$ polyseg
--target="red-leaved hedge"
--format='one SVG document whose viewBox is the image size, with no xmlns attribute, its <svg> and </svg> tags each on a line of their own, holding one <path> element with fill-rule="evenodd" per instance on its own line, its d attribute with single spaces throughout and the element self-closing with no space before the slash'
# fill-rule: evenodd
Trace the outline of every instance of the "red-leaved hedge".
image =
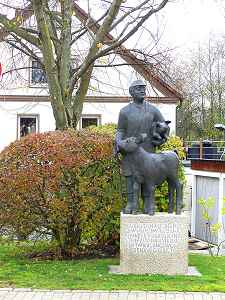
<svg viewBox="0 0 225 300">
<path fill-rule="evenodd" d="M 57 240 L 62 255 L 67 256 L 73 255 L 79 251 L 79 247 L 83 244 L 92 242 L 98 244 L 105 243 L 111 240 L 118 240 L 119 224 L 118 218 L 121 205 L 118 183 L 118 167 L 112 153 L 113 145 L 113 137 L 90 130 L 84 130 L 77 132 L 73 130 L 65 130 L 29 135 L 9 145 L 0 155 L 0 229 L 7 234 L 15 235 L 21 237 L 44 235 L 48 234 Z"/>
</svg>

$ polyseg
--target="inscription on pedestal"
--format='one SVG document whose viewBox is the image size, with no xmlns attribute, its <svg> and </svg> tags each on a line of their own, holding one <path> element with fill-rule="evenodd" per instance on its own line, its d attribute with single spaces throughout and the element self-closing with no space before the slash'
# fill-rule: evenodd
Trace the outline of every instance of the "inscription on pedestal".
<svg viewBox="0 0 225 300">
<path fill-rule="evenodd" d="M 181 237 L 185 229 L 181 223 L 180 227 L 174 224 L 166 224 L 156 223 L 152 224 L 148 223 L 140 223 L 138 224 L 131 224 L 125 229 L 125 233 L 124 235 L 125 239 L 124 243 L 128 251 L 130 250 L 134 253 L 139 254 L 143 254 L 151 252 L 158 252 L 173 253 L 177 251 L 177 247 L 182 243 L 182 238 L 185 243 L 186 236 Z"/>
<path fill-rule="evenodd" d="M 179 274 L 186 274 L 188 269 L 188 219 L 186 215 L 177 215 L 173 214 L 169 215 L 164 213 L 158 213 L 153 216 L 143 215 L 131 215 L 121 214 L 120 250 L 120 272 L 128 274 L 166 274 L 170 275 Z"/>
</svg>

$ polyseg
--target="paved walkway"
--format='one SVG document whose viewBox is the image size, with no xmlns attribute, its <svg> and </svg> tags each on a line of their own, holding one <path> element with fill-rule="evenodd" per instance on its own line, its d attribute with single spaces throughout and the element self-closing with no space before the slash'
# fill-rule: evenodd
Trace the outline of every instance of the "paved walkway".
<svg viewBox="0 0 225 300">
<path fill-rule="evenodd" d="M 174 300 L 225 300 L 225 293 L 199 293 L 189 292 L 185 293 L 179 292 L 156 292 L 120 291 L 109 292 L 105 291 L 96 291 L 92 292 L 88 291 L 79 291 L 57 290 L 51 290 L 53 291 L 44 290 L 18 289 L 1 288 L 0 291 L 0 300 Z"/>
</svg>

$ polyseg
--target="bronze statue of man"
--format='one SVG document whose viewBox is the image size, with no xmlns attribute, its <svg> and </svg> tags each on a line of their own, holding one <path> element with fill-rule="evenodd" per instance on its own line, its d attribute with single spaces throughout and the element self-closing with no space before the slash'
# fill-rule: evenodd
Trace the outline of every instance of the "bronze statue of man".
<svg viewBox="0 0 225 300">
<path fill-rule="evenodd" d="M 152 136 L 152 127 L 155 122 L 163 122 L 165 121 L 162 115 L 158 109 L 154 106 L 148 102 L 144 100 L 146 93 L 146 84 L 141 80 L 135 80 L 129 88 L 129 92 L 133 99 L 133 101 L 126 106 L 121 109 L 119 116 L 116 137 L 116 143 L 118 151 L 119 151 L 120 140 L 121 141 L 130 137 L 137 137 L 141 135 L 147 135 L 147 138 L 141 143 L 141 147 L 142 147 L 148 152 L 155 152 L 155 147 L 165 142 L 165 140 L 154 142 Z M 127 182 L 127 204 L 124 210 L 124 213 L 129 214 L 134 214 L 138 213 L 138 205 L 136 197 L 134 197 L 134 181 L 133 174 L 134 170 L 132 170 L 130 165 L 128 156 L 123 152 L 123 157 L 121 163 L 122 175 L 126 176 Z M 141 192 L 144 202 L 149 200 L 145 198 L 150 196 L 142 189 Z"/>
</svg>

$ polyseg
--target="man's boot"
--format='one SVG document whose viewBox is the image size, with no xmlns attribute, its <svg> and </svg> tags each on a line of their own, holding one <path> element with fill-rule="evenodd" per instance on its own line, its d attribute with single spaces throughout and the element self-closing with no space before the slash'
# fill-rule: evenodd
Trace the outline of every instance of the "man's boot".
<svg viewBox="0 0 225 300">
<path fill-rule="evenodd" d="M 134 183 L 133 176 L 128 176 L 127 179 L 127 197 L 128 201 L 126 206 L 124 210 L 123 209 L 123 213 L 128 214 L 137 214 L 138 212 L 138 200 L 136 194 L 135 192 L 134 194 Z"/>
</svg>

